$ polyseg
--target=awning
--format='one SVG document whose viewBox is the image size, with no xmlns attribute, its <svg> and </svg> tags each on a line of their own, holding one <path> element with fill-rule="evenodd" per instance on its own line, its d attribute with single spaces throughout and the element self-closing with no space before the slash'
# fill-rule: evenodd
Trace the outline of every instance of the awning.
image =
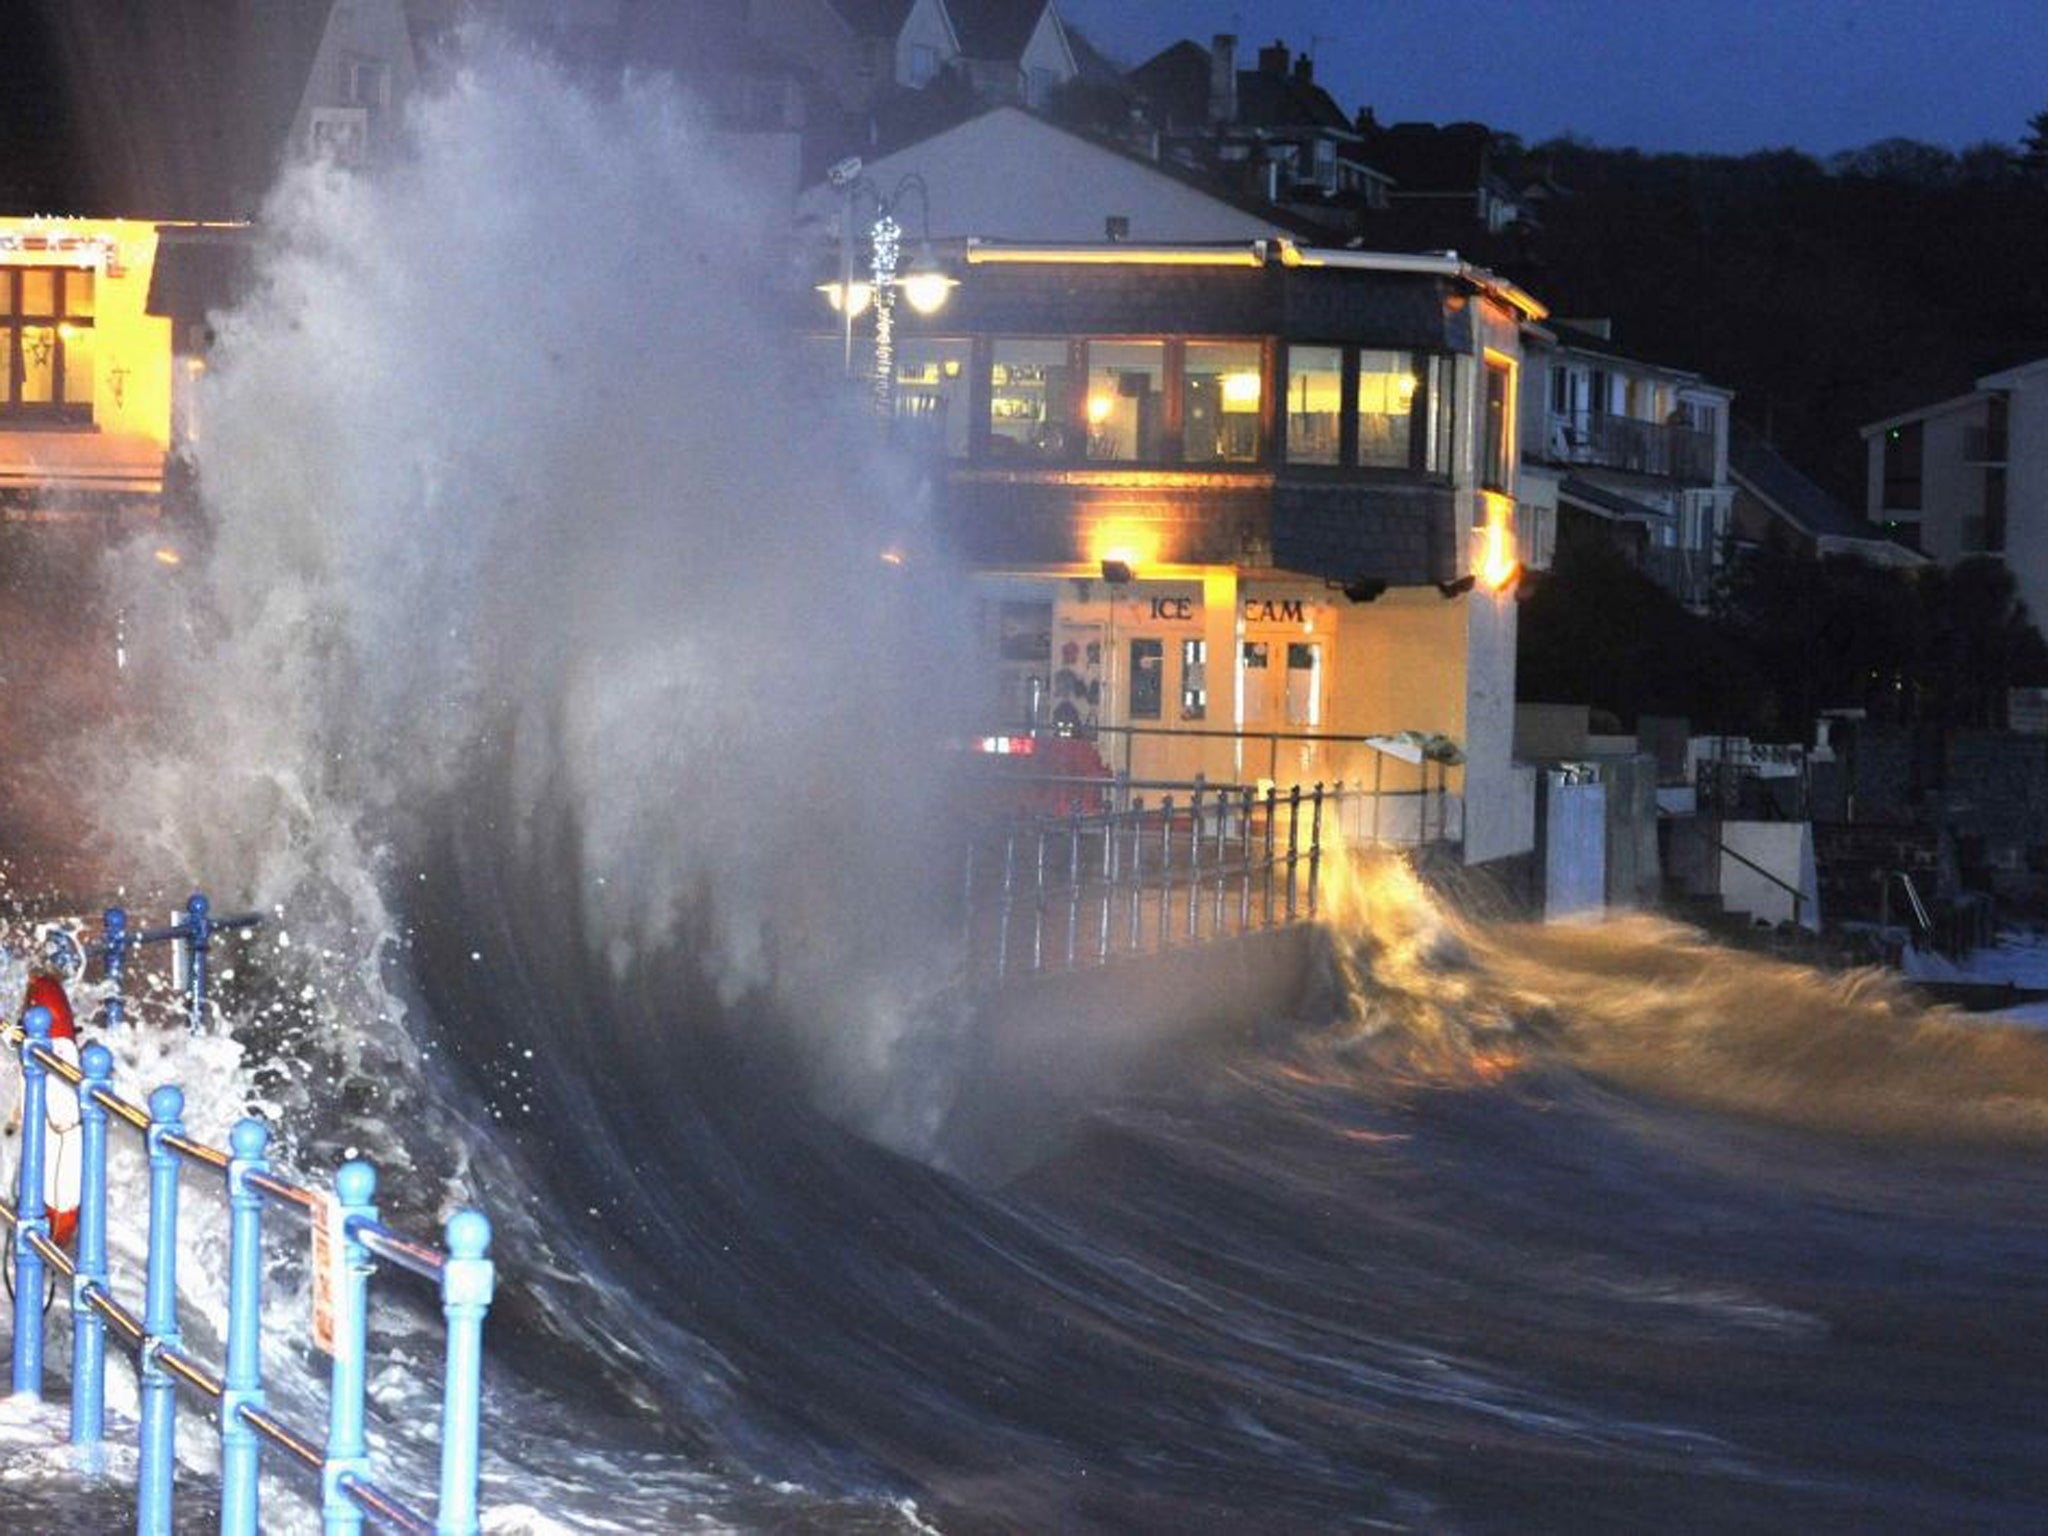
<svg viewBox="0 0 2048 1536">
<path fill-rule="evenodd" d="M 231 307 L 247 289 L 252 269 L 252 245 L 246 227 L 188 231 L 163 231 L 157 250 L 146 307 L 148 313 L 190 323 L 204 320 L 209 313 Z"/>
</svg>

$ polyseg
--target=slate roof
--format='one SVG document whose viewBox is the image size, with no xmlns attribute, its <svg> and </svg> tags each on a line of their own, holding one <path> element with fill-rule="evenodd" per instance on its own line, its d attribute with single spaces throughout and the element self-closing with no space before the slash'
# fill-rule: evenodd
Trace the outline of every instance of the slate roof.
<svg viewBox="0 0 2048 1536">
<path fill-rule="evenodd" d="M 1347 137 L 1354 136 L 1350 119 L 1323 88 L 1294 74 L 1252 69 L 1237 72 L 1238 125 L 1271 129 L 1309 127 L 1331 130 Z"/>
<path fill-rule="evenodd" d="M 1159 52 L 1130 71 L 1127 78 L 1158 115 L 1164 127 L 1191 127 L 1207 123 L 1211 62 L 1211 52 L 1192 41 L 1184 39 Z"/>
<path fill-rule="evenodd" d="M 1850 510 L 1786 460 L 1761 435 L 1740 422 L 1731 424 L 1729 451 L 1731 473 L 1745 482 L 1756 496 L 1812 538 L 1835 537 L 1879 541 L 1885 538 L 1884 532 Z"/>
</svg>

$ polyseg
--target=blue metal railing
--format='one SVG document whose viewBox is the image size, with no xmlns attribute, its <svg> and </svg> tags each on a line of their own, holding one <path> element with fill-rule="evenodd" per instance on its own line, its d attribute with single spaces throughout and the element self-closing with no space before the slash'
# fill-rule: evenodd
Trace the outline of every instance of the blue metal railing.
<svg viewBox="0 0 2048 1536">
<path fill-rule="evenodd" d="M 212 916 L 209 898 L 196 892 L 187 900 L 184 917 L 166 927 L 132 932 L 125 909 L 115 906 L 104 911 L 102 939 L 86 947 L 86 952 L 102 959 L 109 987 L 105 1016 L 108 1029 L 120 1029 L 125 1017 L 124 981 L 130 952 L 141 946 L 162 942 L 181 944 L 187 957 L 187 974 L 184 989 L 190 1031 L 196 1034 L 204 1031 L 213 937 L 224 932 L 254 927 L 262 923 L 262 914 L 250 913 L 221 918 Z"/>
<path fill-rule="evenodd" d="M 13 1391 L 36 1399 L 42 1395 L 44 1266 L 68 1278 L 72 1337 L 71 1443 L 89 1447 L 105 1438 L 105 1332 L 110 1324 L 137 1361 L 140 1401 L 137 1531 L 144 1536 L 167 1536 L 172 1529 L 176 1392 L 180 1382 L 212 1401 L 222 1442 L 220 1528 L 225 1536 L 254 1536 L 260 1525 L 258 1474 L 263 1446 L 272 1445 L 319 1477 L 322 1523 L 329 1536 L 361 1530 L 366 1518 L 387 1531 L 469 1536 L 478 1531 L 482 1331 L 495 1286 L 488 1219 L 474 1209 L 457 1212 L 444 1226 L 445 1249 L 415 1241 L 378 1221 L 375 1168 L 365 1160 L 343 1163 L 328 1195 L 277 1176 L 267 1159 L 268 1128 L 251 1117 L 235 1123 L 225 1152 L 186 1136 L 181 1089 L 159 1085 L 141 1107 L 112 1092 L 113 1054 L 100 1042 L 86 1045 L 76 1066 L 50 1049 L 50 1013 L 36 1006 L 16 1031 L 23 1074 L 22 1145 L 16 1203 L 0 1212 L 11 1227 L 15 1269 Z M 431 1521 L 373 1480 L 365 1433 L 367 1289 L 377 1258 L 437 1284 L 446 1323 L 438 1498 Z M 330 1262 L 312 1280 L 331 1278 L 332 1366 L 326 1440 L 319 1446 L 280 1421 L 266 1407 L 261 1366 L 262 1212 L 267 1203 L 289 1207 L 330 1234 Z M 231 1212 L 226 1372 L 218 1376 L 186 1352 L 177 1319 L 179 1172 L 188 1161 L 222 1176 Z M 148 1156 L 149 1184 L 146 1281 L 140 1318 L 111 1294 L 107 1258 L 107 1130 L 111 1118 L 139 1133 Z M 51 1240 L 44 1199 L 48 1078 L 53 1073 L 79 1091 L 82 1166 L 76 1258 Z M 200 897 L 193 898 L 186 935 L 202 953 L 209 923 Z M 112 967 L 126 947 L 112 942 L 125 928 L 110 910 L 104 954 Z"/>
</svg>

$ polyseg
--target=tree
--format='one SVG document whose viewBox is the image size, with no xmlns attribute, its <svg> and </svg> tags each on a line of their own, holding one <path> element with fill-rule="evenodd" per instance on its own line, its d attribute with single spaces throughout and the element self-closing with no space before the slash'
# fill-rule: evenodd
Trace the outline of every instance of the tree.
<svg viewBox="0 0 2048 1536">
<path fill-rule="evenodd" d="M 2048 681 L 2048 647 L 2031 621 L 2012 573 L 2003 560 L 1977 555 L 1946 568 L 1934 567 L 1921 572 L 1918 583 L 1919 609 L 1927 643 L 1919 678 L 1922 716 L 1936 724 L 2001 728 L 2006 722 L 2007 689 Z"/>
<path fill-rule="evenodd" d="M 2019 164 L 2031 174 L 2048 176 L 2048 109 L 2029 118 L 2029 133 L 2021 140 Z"/>
</svg>

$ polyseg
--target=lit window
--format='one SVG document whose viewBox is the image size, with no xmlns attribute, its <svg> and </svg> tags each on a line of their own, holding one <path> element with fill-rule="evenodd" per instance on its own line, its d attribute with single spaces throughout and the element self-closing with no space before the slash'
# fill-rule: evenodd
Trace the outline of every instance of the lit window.
<svg viewBox="0 0 2048 1536">
<path fill-rule="evenodd" d="M 1506 492 L 1511 488 L 1512 446 L 1510 439 L 1513 367 L 1508 361 L 1489 358 L 1485 366 L 1484 442 L 1480 467 L 1480 483 L 1484 489 Z"/>
<path fill-rule="evenodd" d="M 990 389 L 990 455 L 1005 459 L 1064 460 L 1072 455 L 1071 373 L 1067 343 L 1062 340 L 999 339 L 993 344 Z"/>
<path fill-rule="evenodd" d="M 1343 387 L 1343 350 L 1337 347 L 1292 346 L 1288 348 L 1287 385 L 1285 408 L 1287 461 L 1299 464 L 1337 465 L 1340 461 L 1341 444 L 1339 427 Z"/>
<path fill-rule="evenodd" d="M 969 449 L 970 407 L 970 345 L 967 341 L 919 338 L 899 340 L 894 349 L 895 378 L 894 405 L 898 438 L 918 452 L 948 457 L 965 457 Z"/>
<path fill-rule="evenodd" d="M 1088 347 L 1087 458 L 1123 462 L 1156 462 L 1162 457 L 1164 426 L 1164 343 L 1156 341 L 1133 342 L 1091 342 Z"/>
<path fill-rule="evenodd" d="M 931 83 L 939 71 L 939 59 L 937 49 L 931 45 L 913 44 L 909 51 L 909 72 L 907 84 L 914 88 L 921 88 Z"/>
<path fill-rule="evenodd" d="M 1360 352 L 1357 406 L 1359 464 L 1366 467 L 1406 469 L 1413 461 L 1413 407 L 1420 385 L 1412 353 L 1367 350 Z"/>
<path fill-rule="evenodd" d="M 1131 640 L 1129 650 L 1129 717 L 1133 719 L 1159 719 L 1162 711 L 1163 642 L 1156 638 L 1140 638 Z"/>
<path fill-rule="evenodd" d="M 1189 342 L 1186 347 L 1184 413 L 1184 459 L 1191 463 L 1256 463 L 1261 456 L 1262 352 L 1257 342 Z"/>
<path fill-rule="evenodd" d="M 1182 641 L 1182 674 L 1181 717 L 1186 720 L 1202 720 L 1206 714 L 1206 639 L 1190 638 Z"/>
<path fill-rule="evenodd" d="M 1321 725 L 1321 645 L 1315 642 L 1289 642 L 1286 648 L 1286 724 L 1291 727 L 1313 728 Z"/>
<path fill-rule="evenodd" d="M 1454 399 L 1455 361 L 1449 357 L 1434 354 L 1424 361 L 1424 471 L 1434 475 L 1449 475 L 1454 462 Z"/>
<path fill-rule="evenodd" d="M 28 268 L 0 269 L 0 366 L 4 366 L 5 390 L 0 396 L 0 418 L 27 423 L 90 423 L 92 419 L 94 363 L 94 273 L 80 269 Z"/>
</svg>

